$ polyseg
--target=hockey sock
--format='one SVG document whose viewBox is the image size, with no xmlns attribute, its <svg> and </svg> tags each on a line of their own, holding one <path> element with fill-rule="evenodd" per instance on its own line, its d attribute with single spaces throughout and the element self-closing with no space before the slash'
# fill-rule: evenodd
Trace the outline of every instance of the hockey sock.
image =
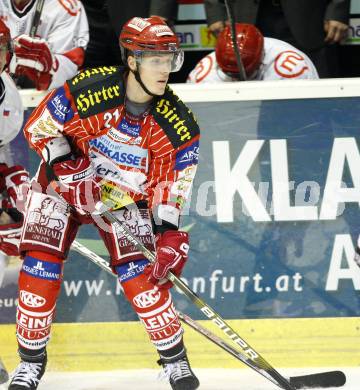
<svg viewBox="0 0 360 390">
<path fill-rule="evenodd" d="M 182 338 L 181 341 L 177 344 L 171 348 L 166 350 L 158 350 L 161 359 L 165 362 L 173 362 L 185 357 L 186 355 L 186 351 L 183 340 Z"/>
<path fill-rule="evenodd" d="M 171 349 L 179 344 L 182 339 L 183 330 L 175 309 L 173 303 L 171 295 L 168 290 L 159 290 L 151 283 L 147 280 L 147 276 L 143 274 L 143 270 L 148 261 L 146 260 L 140 260 L 115 267 L 117 273 L 125 294 L 146 330 L 152 343 L 157 349 L 160 354 Z"/>
<path fill-rule="evenodd" d="M 32 350 L 19 346 L 18 352 L 20 357 L 23 361 L 31 362 L 35 362 L 35 363 L 43 361 L 44 358 L 46 353 L 46 347 L 44 347 L 38 350 Z"/>
<path fill-rule="evenodd" d="M 55 314 L 56 301 L 60 291 L 62 272 L 62 259 L 56 256 L 42 252 L 29 251 L 25 257 L 19 277 L 19 300 L 17 312 L 17 321 L 16 331 L 19 348 L 19 354 L 27 360 L 39 359 L 44 355 L 46 346 L 50 337 L 50 330 Z"/>
</svg>

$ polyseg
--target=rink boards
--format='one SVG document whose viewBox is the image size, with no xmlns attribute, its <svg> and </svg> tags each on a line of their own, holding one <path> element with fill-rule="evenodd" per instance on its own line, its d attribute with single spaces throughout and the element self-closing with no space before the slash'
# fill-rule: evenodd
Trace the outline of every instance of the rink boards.
<svg viewBox="0 0 360 390">
<path fill-rule="evenodd" d="M 193 188 L 190 206 L 185 207 L 181 226 L 191 234 L 190 259 L 184 273 L 184 279 L 206 302 L 227 319 L 233 319 L 240 334 L 274 364 L 289 366 L 357 365 L 360 357 L 355 347 L 358 343 L 360 271 L 353 260 L 354 246 L 359 235 L 360 157 L 358 142 L 360 116 L 359 79 L 300 81 L 273 83 L 250 82 L 206 86 L 174 85 L 175 90 L 197 116 L 202 133 L 198 172 Z M 52 341 L 54 369 L 71 369 L 70 365 L 61 368 L 65 356 L 76 346 L 81 370 L 101 364 L 105 358 L 110 366 L 134 368 L 140 359 L 147 368 L 155 358 L 146 337 L 129 305 L 123 298 L 114 278 L 71 250 L 66 266 L 62 294 L 57 306 L 57 323 Z M 0 292 L 0 323 L 10 325 L 1 325 L 1 347 L 5 343 L 5 359 L 12 359 L 14 348 L 14 322 L 16 306 L 16 280 L 20 262 L 11 258 Z M 216 366 L 220 355 L 222 364 L 232 366 L 239 364 L 188 331 L 189 348 L 199 366 Z M 95 230 L 90 227 L 82 227 L 78 236 L 79 241 L 106 259 L 107 253 Z M 20 135 L 13 146 L 16 157 L 34 173 L 38 164 L 38 158 L 25 147 L 25 142 Z M 181 294 L 174 292 L 177 308 L 199 320 L 203 318 L 197 309 Z M 25 91 L 24 98 L 27 106 L 35 105 L 39 95 Z M 76 342 L 82 338 L 87 342 L 83 344 Z"/>
<path fill-rule="evenodd" d="M 360 320 L 355 318 L 322 319 L 230 320 L 230 323 L 247 342 L 269 362 L 276 367 L 358 367 L 360 363 L 359 338 Z M 56 324 L 48 350 L 49 356 L 49 371 L 83 371 L 110 370 L 157 368 L 156 360 L 158 359 L 141 325 L 136 322 L 122 322 L 118 323 L 98 323 Z M 243 364 L 189 328 L 185 325 L 185 339 L 189 355 L 193 366 L 207 368 L 245 368 Z M 0 325 L 1 356 L 4 362 L 10 369 L 16 366 L 18 359 L 16 355 L 16 344 L 13 325 Z M 217 334 L 217 329 L 207 321 L 200 322 Z"/>
</svg>

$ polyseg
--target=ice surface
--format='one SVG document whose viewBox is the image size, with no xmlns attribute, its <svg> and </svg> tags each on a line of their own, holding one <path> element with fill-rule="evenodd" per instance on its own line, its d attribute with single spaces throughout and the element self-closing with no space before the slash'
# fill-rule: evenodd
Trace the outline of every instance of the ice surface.
<svg viewBox="0 0 360 390">
<path fill-rule="evenodd" d="M 47 372 L 37 390 L 113 390 L 117 389 L 132 390 L 170 390 L 170 385 L 165 381 L 158 381 L 158 375 L 160 371 L 147 369 L 143 370 L 108 371 L 64 373 L 54 372 Z M 201 383 L 200 390 L 265 390 L 278 389 L 278 387 L 252 370 L 246 369 L 199 369 L 193 368 L 199 378 Z M 299 369 L 278 369 L 284 375 L 300 375 L 331 370 L 341 370 L 347 375 L 347 382 L 342 388 L 329 388 L 329 390 L 339 389 L 350 390 L 359 390 L 360 386 L 360 368 L 303 368 Z M 1 390 L 7 387 L 0 387 Z"/>
</svg>

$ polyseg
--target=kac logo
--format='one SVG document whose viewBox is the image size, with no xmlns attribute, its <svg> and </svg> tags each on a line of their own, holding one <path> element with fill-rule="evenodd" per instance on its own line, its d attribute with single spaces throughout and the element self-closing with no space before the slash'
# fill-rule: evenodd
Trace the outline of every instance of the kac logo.
<svg viewBox="0 0 360 390">
<path fill-rule="evenodd" d="M 159 300 L 161 296 L 159 291 L 153 290 L 148 290 L 137 295 L 133 298 L 133 302 L 137 307 L 142 308 L 146 308 L 155 305 Z"/>
<path fill-rule="evenodd" d="M 36 308 L 41 307 L 46 303 L 46 299 L 40 296 L 29 292 L 25 290 L 20 290 L 20 300 L 27 306 Z"/>
</svg>

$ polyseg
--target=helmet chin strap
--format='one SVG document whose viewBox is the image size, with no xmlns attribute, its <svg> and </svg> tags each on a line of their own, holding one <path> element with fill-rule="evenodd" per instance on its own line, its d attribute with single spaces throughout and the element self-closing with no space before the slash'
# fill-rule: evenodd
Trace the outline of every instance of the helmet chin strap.
<svg viewBox="0 0 360 390">
<path fill-rule="evenodd" d="M 145 92 L 149 95 L 153 97 L 157 97 L 162 96 L 153 93 L 147 88 L 141 79 L 138 69 L 137 70 L 137 67 L 135 71 L 131 70 L 131 71 L 134 75 L 136 80 L 140 85 Z"/>
</svg>

